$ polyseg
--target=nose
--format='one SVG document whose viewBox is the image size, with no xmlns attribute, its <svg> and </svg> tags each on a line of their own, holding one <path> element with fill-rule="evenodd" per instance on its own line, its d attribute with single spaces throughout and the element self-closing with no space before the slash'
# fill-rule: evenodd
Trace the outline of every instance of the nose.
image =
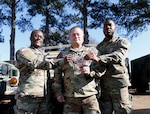
<svg viewBox="0 0 150 114">
<path fill-rule="evenodd" d="M 74 36 L 75 38 L 78 37 L 78 34 L 75 34 Z"/>
<path fill-rule="evenodd" d="M 106 27 L 107 29 L 110 28 L 110 25 L 107 25 Z"/>
</svg>

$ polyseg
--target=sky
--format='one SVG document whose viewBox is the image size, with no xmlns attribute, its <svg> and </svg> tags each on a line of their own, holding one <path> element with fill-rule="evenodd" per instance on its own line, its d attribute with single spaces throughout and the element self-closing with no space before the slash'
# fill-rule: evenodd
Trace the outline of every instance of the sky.
<svg viewBox="0 0 150 114">
<path fill-rule="evenodd" d="M 140 33 L 136 38 L 135 36 L 131 42 L 130 40 L 131 45 L 130 50 L 128 54 L 129 61 L 130 61 L 145 55 L 150 54 L 150 37 L 149 39 L 150 32 L 150 28 L 149 26 L 148 31 Z M 5 61 L 10 60 L 10 46 L 9 42 L 10 38 L 10 28 L 8 27 L 4 27 L 3 30 L 4 39 L 5 39 L 4 43 L 0 43 L 0 61 Z M 30 45 L 30 41 L 29 39 L 31 31 L 29 32 L 22 33 L 18 30 L 16 30 L 15 48 L 15 53 L 19 48 L 24 47 L 28 47 Z M 97 42 L 95 43 L 98 43 L 103 40 L 104 36 L 103 34 L 103 30 L 99 28 L 100 29 L 95 29 L 89 30 L 89 36 Z M 40 28 L 38 26 L 40 25 L 38 21 L 40 19 L 36 18 L 36 19 L 32 21 L 34 21 L 34 25 L 33 25 L 35 29 L 36 29 Z"/>
<path fill-rule="evenodd" d="M 135 36 L 131 42 L 129 39 L 129 41 L 131 44 L 130 49 L 128 55 L 127 55 L 130 61 L 141 57 L 146 55 L 150 54 L 150 36 L 149 38 L 150 32 L 150 25 L 147 29 L 147 31 L 142 31 L 144 32 L 140 33 L 139 34 L 136 38 Z M 103 34 L 103 30 L 101 29 L 97 29 L 99 30 L 93 30 L 89 31 L 90 35 L 99 42 L 103 40 L 104 36 Z M 117 33 L 114 34 L 118 35 Z"/>
</svg>

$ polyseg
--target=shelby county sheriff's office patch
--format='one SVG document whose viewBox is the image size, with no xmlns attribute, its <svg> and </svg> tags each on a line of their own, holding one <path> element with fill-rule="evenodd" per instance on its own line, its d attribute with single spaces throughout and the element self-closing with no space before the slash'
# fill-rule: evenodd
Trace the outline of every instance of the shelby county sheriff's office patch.
<svg viewBox="0 0 150 114">
<path fill-rule="evenodd" d="M 33 51 L 29 48 L 23 48 L 21 51 L 22 56 L 27 59 L 31 61 L 37 58 L 37 55 L 33 52 L 35 51 Z"/>
</svg>

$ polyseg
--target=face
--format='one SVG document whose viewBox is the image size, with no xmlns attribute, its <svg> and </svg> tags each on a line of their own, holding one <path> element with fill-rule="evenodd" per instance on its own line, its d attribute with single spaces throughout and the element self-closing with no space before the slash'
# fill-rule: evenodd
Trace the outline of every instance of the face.
<svg viewBox="0 0 150 114">
<path fill-rule="evenodd" d="M 74 28 L 70 31 L 69 38 L 70 41 L 72 46 L 76 46 L 77 45 L 81 46 L 84 40 L 84 36 L 83 32 L 81 28 L 77 27 L 78 28 Z"/>
<path fill-rule="evenodd" d="M 42 31 L 36 30 L 34 31 L 33 31 L 30 38 L 31 42 L 31 45 L 35 47 L 35 48 L 39 48 L 43 43 L 44 39 L 44 35 L 43 35 Z"/>
<path fill-rule="evenodd" d="M 115 23 L 111 20 L 109 20 L 105 22 L 104 25 L 103 31 L 106 37 L 112 37 L 113 36 L 116 29 Z"/>
</svg>

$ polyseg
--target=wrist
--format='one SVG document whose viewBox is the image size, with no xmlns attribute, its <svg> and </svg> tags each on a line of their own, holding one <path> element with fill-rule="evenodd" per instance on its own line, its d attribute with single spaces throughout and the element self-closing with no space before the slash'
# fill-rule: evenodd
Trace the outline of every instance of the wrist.
<svg viewBox="0 0 150 114">
<path fill-rule="evenodd" d="M 96 57 L 94 60 L 95 62 L 99 62 L 100 58 Z"/>
<path fill-rule="evenodd" d="M 91 71 L 89 75 L 89 76 L 93 78 L 95 76 L 95 72 L 93 71 Z"/>
</svg>

